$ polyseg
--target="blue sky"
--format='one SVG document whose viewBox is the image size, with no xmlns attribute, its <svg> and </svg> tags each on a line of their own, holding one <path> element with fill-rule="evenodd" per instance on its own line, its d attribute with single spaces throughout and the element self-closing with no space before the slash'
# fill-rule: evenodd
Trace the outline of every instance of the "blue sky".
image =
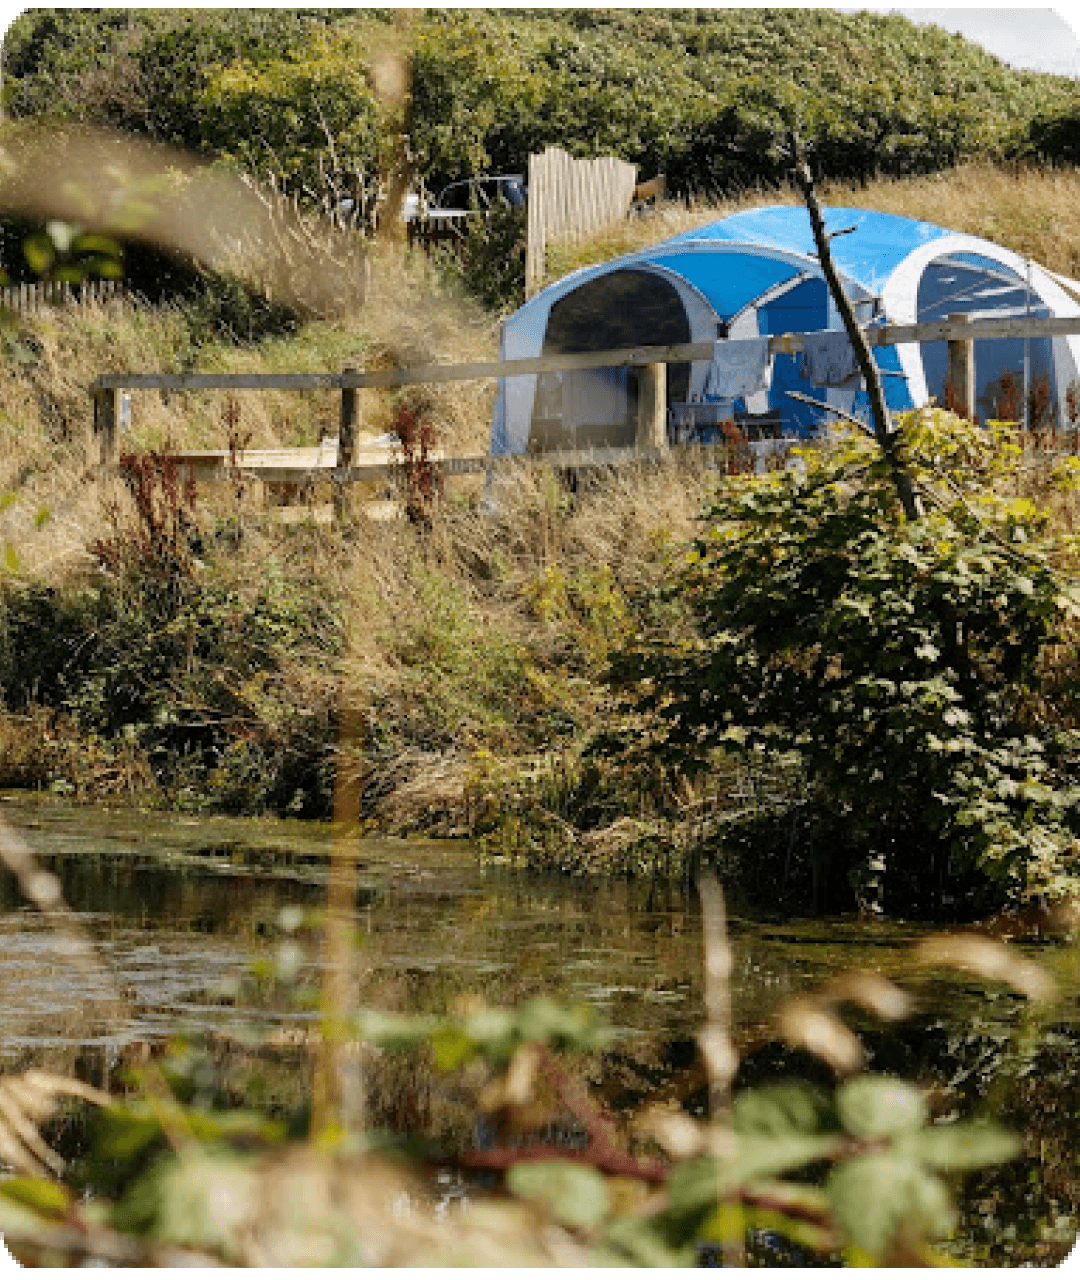
<svg viewBox="0 0 1080 1280">
<path fill-rule="evenodd" d="M 1020 6 L 1009 8 L 963 7 L 898 7 L 876 3 L 863 6 L 869 8 L 887 8 L 920 23 L 935 23 L 980 44 L 1011 66 L 1080 77 L 1080 18 L 1075 5 L 1062 5 L 1057 9 L 1035 6 Z"/>
</svg>

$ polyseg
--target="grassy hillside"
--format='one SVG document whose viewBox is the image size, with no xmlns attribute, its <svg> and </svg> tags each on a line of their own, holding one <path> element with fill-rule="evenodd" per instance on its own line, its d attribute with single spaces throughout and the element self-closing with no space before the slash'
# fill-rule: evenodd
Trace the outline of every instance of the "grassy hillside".
<svg viewBox="0 0 1080 1280">
<path fill-rule="evenodd" d="M 378 65 L 391 45 L 411 52 L 412 81 L 407 123 L 416 173 L 432 187 L 485 168 L 519 170 L 530 152 L 554 143 L 581 154 L 615 153 L 651 172 L 664 170 L 676 193 L 718 194 L 783 177 L 785 160 L 778 146 L 788 125 L 798 126 L 821 175 L 848 178 L 933 171 L 965 158 L 1034 155 L 1068 158 L 1070 126 L 1080 111 L 1080 86 L 1067 79 L 1011 70 L 988 53 L 941 29 L 919 27 L 901 17 L 817 9 L 685 10 L 109 10 L 28 10 L 9 29 L 2 49 L 7 108 L 13 118 L 63 119 L 105 123 L 225 159 L 310 196 L 328 181 L 346 186 L 359 173 L 368 181 L 387 166 L 382 145 L 389 109 L 376 91 Z"/>
</svg>

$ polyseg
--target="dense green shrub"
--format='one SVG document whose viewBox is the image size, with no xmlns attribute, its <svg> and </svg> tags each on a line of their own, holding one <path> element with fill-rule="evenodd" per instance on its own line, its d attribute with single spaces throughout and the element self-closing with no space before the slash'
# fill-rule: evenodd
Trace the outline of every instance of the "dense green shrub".
<svg viewBox="0 0 1080 1280">
<path fill-rule="evenodd" d="M 1068 133 L 1054 123 L 1075 119 L 1080 91 L 1068 79 L 1012 70 L 989 54 L 940 28 L 920 27 L 900 16 L 799 9 L 630 11 L 583 9 L 544 11 L 428 10 L 410 29 L 413 77 L 408 129 L 416 172 L 432 188 L 485 169 L 521 171 L 529 153 L 554 143 L 579 154 L 618 154 L 649 173 L 664 170 L 673 192 L 711 192 L 776 180 L 784 163 L 778 145 L 788 125 L 797 125 L 816 168 L 830 178 L 926 172 L 974 155 L 995 157 L 1026 152 L 1035 122 L 1042 151 L 1069 148 Z M 273 172 L 291 191 L 321 191 L 322 176 L 381 171 L 379 109 L 372 92 L 372 59 L 394 16 L 388 11 L 310 10 L 28 10 L 8 31 L 2 52 L 10 115 L 104 123 L 228 159 L 261 174 Z"/>
<path fill-rule="evenodd" d="M 524 298 L 526 242 L 527 228 L 525 211 L 502 203 L 496 205 L 486 217 L 470 221 L 463 234 L 463 243 L 453 252 L 441 251 L 440 257 L 441 264 L 448 275 L 455 279 L 485 306 L 495 312 L 515 309 Z"/>
<path fill-rule="evenodd" d="M 1075 690 L 1058 688 L 1052 723 L 1044 699 L 1047 655 L 1080 613 L 1080 593 L 1057 565 L 1062 552 L 1046 536 L 1046 515 L 1027 499 L 1012 500 L 996 491 L 1016 453 L 1008 432 L 976 429 L 938 410 L 905 420 L 903 447 L 918 483 L 931 501 L 924 519 L 906 520 L 877 447 L 861 440 L 805 459 L 804 469 L 723 481 L 685 567 L 669 589 L 692 609 L 697 630 L 679 638 L 661 634 L 629 649 L 616 667 L 647 727 L 636 726 L 635 754 L 660 755 L 692 776 L 708 769 L 718 748 L 749 760 L 794 759 L 805 786 L 788 801 L 789 816 L 822 872 L 821 905 L 851 905 L 854 888 L 895 914 L 970 918 L 1027 893 L 1061 893 L 1075 883 L 1078 741 Z"/>
<path fill-rule="evenodd" d="M 334 602 L 315 586 L 289 583 L 272 562 L 255 585 L 232 580 L 227 544 L 198 529 L 190 502 L 176 484 L 175 470 L 155 454 L 125 458 L 137 512 L 132 519 L 116 514 L 113 530 L 94 545 L 99 567 L 83 584 L 56 589 L 32 582 L 4 581 L 0 605 L 0 690 L 6 710 L 19 713 L 41 705 L 65 714 L 76 732 L 110 750 L 126 747 L 147 763 L 158 786 L 184 804 L 247 812 L 272 811 L 319 817 L 329 813 L 336 732 L 333 665 L 341 642 Z"/>
</svg>

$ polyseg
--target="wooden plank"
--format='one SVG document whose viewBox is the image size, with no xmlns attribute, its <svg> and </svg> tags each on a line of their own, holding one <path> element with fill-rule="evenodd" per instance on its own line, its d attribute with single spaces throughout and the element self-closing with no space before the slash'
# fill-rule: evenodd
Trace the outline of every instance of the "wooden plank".
<svg viewBox="0 0 1080 1280">
<path fill-rule="evenodd" d="M 119 444 L 121 400 L 121 390 L 117 388 L 99 389 L 95 394 L 94 437 L 91 446 L 90 465 L 99 465 L 103 473 L 117 463 L 120 451 Z"/>
<path fill-rule="evenodd" d="M 528 188 L 525 287 L 525 299 L 529 299 L 537 289 L 543 277 L 545 265 L 545 247 L 541 209 L 543 196 L 542 161 L 540 156 L 530 155 L 528 159 Z"/>
<path fill-rule="evenodd" d="M 1064 336 L 1080 334 L 1080 316 L 1049 318 L 1043 317 L 991 319 L 983 318 L 970 320 L 961 326 L 948 320 L 923 324 L 872 326 L 866 331 L 871 347 L 914 342 L 946 341 L 950 339 L 969 339 L 974 341 L 1043 336 Z"/>
<path fill-rule="evenodd" d="M 339 389 L 345 387 L 393 387 L 602 368 L 616 368 L 655 363 L 676 363 L 711 359 L 713 343 L 701 342 L 630 348 L 572 355 L 556 355 L 458 365 L 427 365 L 409 369 L 313 374 L 104 374 L 95 381 L 94 390 L 150 388 L 181 390 L 218 389 Z M 927 324 L 873 326 L 866 331 L 871 347 L 962 338 L 978 341 L 1004 338 L 1080 335 L 1080 316 L 1055 318 L 974 319 L 962 327 L 944 320 Z M 773 335 L 770 339 L 771 354 L 795 354 L 803 351 L 802 333 Z"/>
<path fill-rule="evenodd" d="M 434 365 L 366 372 L 325 374 L 105 374 L 96 379 L 95 388 L 161 388 L 177 390 L 219 389 L 290 389 L 395 387 L 423 383 L 435 383 L 568 370 L 579 370 L 711 358 L 713 343 L 707 342 L 630 348 L 607 352 L 522 358 L 509 361 L 491 361 L 465 365 Z"/>
<path fill-rule="evenodd" d="M 558 199 L 556 208 L 555 227 L 557 236 L 561 239 L 565 239 L 571 226 L 570 213 L 571 157 L 565 152 L 555 148 L 558 177 L 557 182 Z"/>
<path fill-rule="evenodd" d="M 343 385 L 340 374 L 330 373 L 292 374 L 218 373 L 173 375 L 151 374 L 106 374 L 97 379 L 95 386 L 104 389 L 114 388 L 133 389 L 145 388 L 183 390 L 218 389 L 284 389 L 307 390 L 326 388 L 335 389 Z M 359 382 L 348 385 L 364 385 Z"/>
<path fill-rule="evenodd" d="M 339 440 L 338 457 L 339 465 L 351 465 L 358 446 L 357 436 L 359 425 L 358 388 L 347 385 L 342 385 L 339 418 Z M 353 373 L 358 371 L 347 368 L 344 373 Z"/>
<path fill-rule="evenodd" d="M 358 442 L 357 433 L 359 422 L 358 389 L 354 387 L 343 387 L 341 393 L 338 445 L 336 464 L 339 470 L 352 465 L 356 460 Z M 339 486 L 334 489 L 334 509 L 338 520 L 343 519 L 347 514 L 344 489 Z"/>
<path fill-rule="evenodd" d="M 582 471 L 605 470 L 657 459 L 657 450 L 642 451 L 637 447 L 600 446 L 591 449 L 558 451 L 539 454 L 480 456 L 434 459 L 433 466 L 444 477 L 474 474 L 506 474 L 539 466 L 553 469 Z M 240 477 L 272 485 L 291 485 L 306 487 L 320 483 L 341 484 L 359 482 L 378 482 L 399 479 L 402 473 L 402 462 L 388 459 L 380 462 L 362 463 L 346 468 L 312 468 L 298 465 L 244 466 L 239 468 Z M 175 455 L 181 466 L 191 466 L 199 483 L 234 482 L 239 470 L 235 467 L 215 463 L 215 457 L 223 456 L 221 451 L 204 451 L 197 455 Z M 664 451 L 670 455 L 693 454 L 706 458 L 714 453 L 725 453 L 729 446 L 722 442 L 718 444 L 677 444 Z"/>
<path fill-rule="evenodd" d="M 297 484 L 331 482 L 335 484 L 396 479 L 402 474 L 402 462 L 394 460 L 358 464 L 343 468 L 312 468 L 304 465 L 248 464 L 235 468 L 215 460 L 214 451 L 207 451 L 200 456 L 176 454 L 177 464 L 194 469 L 198 481 L 209 483 L 234 480 L 237 476 L 272 484 Z M 432 465 L 441 475 L 448 476 L 510 471 L 523 466 L 545 465 L 555 468 L 592 469 L 623 465 L 643 458 L 636 448 L 599 447 L 594 449 L 556 452 L 533 455 L 480 456 L 432 459 Z"/>
</svg>

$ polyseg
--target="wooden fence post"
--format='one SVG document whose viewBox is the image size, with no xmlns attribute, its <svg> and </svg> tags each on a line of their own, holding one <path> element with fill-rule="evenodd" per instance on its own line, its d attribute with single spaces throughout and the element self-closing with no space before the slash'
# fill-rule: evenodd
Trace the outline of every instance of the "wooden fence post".
<svg viewBox="0 0 1080 1280">
<path fill-rule="evenodd" d="M 94 392 L 94 442 L 98 448 L 91 447 L 90 466 L 100 466 L 105 473 L 119 462 L 119 443 L 122 397 L 122 391 L 118 388 L 95 387 Z"/>
<path fill-rule="evenodd" d="M 638 409 L 635 442 L 635 447 L 641 451 L 666 452 L 668 447 L 666 402 L 667 366 L 663 363 L 654 363 L 637 367 L 638 379 Z"/>
<path fill-rule="evenodd" d="M 968 420 L 975 421 L 975 360 L 974 341 L 968 338 L 948 339 L 948 385 L 952 395 L 952 408 Z M 970 324 L 970 317 L 966 314 L 952 314 L 947 317 L 949 324 Z"/>
<path fill-rule="evenodd" d="M 338 452 L 335 482 L 333 491 L 334 497 L 334 517 L 340 521 L 346 512 L 345 487 L 339 474 L 355 465 L 359 414 L 358 409 L 358 387 L 345 385 L 341 390 Z M 357 372 L 356 368 L 348 367 L 342 373 L 349 374 Z"/>
</svg>

